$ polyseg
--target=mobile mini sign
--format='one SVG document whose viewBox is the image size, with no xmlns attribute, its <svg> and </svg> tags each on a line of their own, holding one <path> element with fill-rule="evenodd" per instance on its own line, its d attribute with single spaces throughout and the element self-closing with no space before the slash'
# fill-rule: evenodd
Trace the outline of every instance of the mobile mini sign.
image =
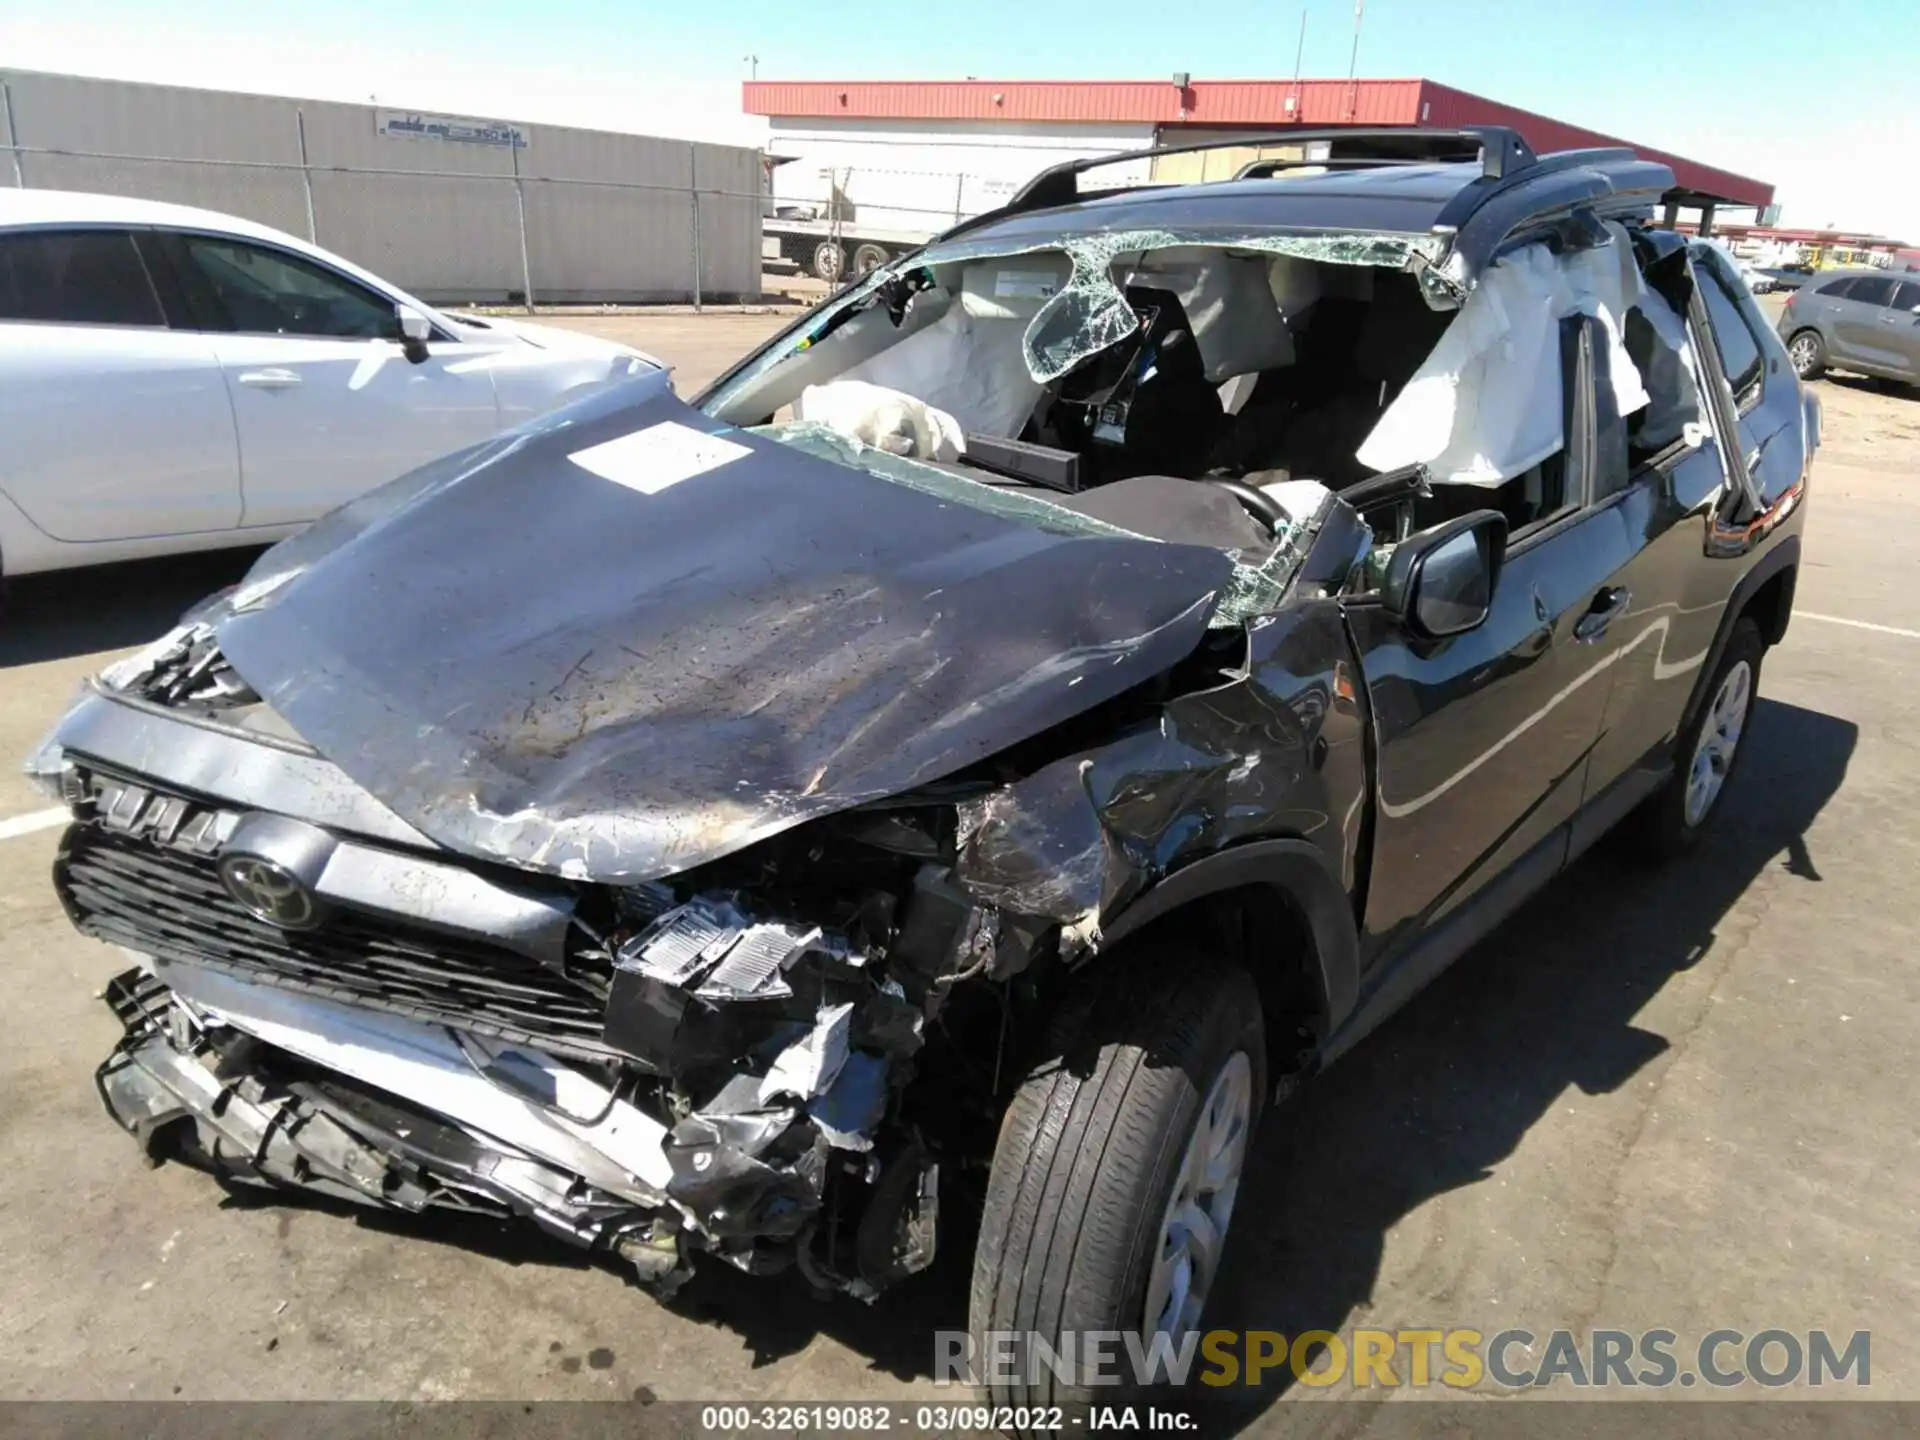
<svg viewBox="0 0 1920 1440">
<path fill-rule="evenodd" d="M 418 112 L 382 109 L 376 111 L 376 132 L 383 137 L 434 141 L 505 148 L 525 148 L 528 144 L 528 132 L 521 127 L 505 122 L 477 118 L 426 114 Z"/>
</svg>

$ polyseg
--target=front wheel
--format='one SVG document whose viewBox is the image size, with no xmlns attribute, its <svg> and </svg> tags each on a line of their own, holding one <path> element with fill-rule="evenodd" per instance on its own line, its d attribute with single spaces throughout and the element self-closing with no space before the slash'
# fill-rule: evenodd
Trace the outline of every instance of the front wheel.
<svg viewBox="0 0 1920 1440">
<path fill-rule="evenodd" d="M 1827 367 L 1827 354 L 1823 339 L 1817 331 L 1809 329 L 1796 333 L 1790 340 L 1788 346 L 1789 357 L 1796 375 L 1803 381 L 1810 381 L 1819 377 Z"/>
<path fill-rule="evenodd" d="M 1177 1350 L 1182 1334 L 1197 1329 L 1215 1281 L 1250 1143 L 1265 1099 L 1266 1061 L 1259 995 L 1245 971 L 1201 955 L 1155 948 L 1126 958 L 1089 1001 L 1074 1007 L 1053 1057 L 1032 1070 L 1007 1110 L 994 1157 L 973 1271 L 971 1317 L 977 1369 L 996 1405 L 1083 1408 L 1121 1402 L 1148 1382 L 1125 1359 L 1132 1347 L 1115 1347 L 1118 1384 L 1091 1386 L 1085 1373 L 1062 1377 L 1032 1349 L 1035 1336 L 1059 1355 L 1092 1332 L 1170 1335 Z M 992 1373 L 992 1357 L 1012 1353 L 1017 1379 Z"/>
</svg>

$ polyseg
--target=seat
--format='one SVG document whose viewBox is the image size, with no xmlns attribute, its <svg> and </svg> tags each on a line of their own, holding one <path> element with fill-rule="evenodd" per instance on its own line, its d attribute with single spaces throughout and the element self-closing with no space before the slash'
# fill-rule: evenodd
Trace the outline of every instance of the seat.
<svg viewBox="0 0 1920 1440">
<path fill-rule="evenodd" d="M 1171 291 L 1148 287 L 1129 287 L 1125 295 L 1136 310 L 1152 309 L 1156 319 L 1148 338 L 1151 371 L 1137 385 L 1127 423 L 1126 460 L 1132 473 L 1195 476 L 1202 471 L 1226 419 L 1217 386 L 1207 376 L 1205 363 L 1182 303 Z"/>
<path fill-rule="evenodd" d="M 1285 449 L 1295 473 L 1312 475 L 1339 489 L 1372 473 L 1354 454 L 1433 349 L 1453 317 L 1427 306 L 1412 275 L 1383 271 L 1376 276 L 1374 296 L 1361 317 L 1353 355 L 1353 384 L 1339 395 L 1298 418 L 1285 439 Z"/>
<path fill-rule="evenodd" d="M 1180 299 L 1169 290 L 1131 285 L 1123 293 L 1144 327 L 1088 358 L 1062 379 L 1046 441 L 1082 454 L 1089 486 L 1147 474 L 1197 476 L 1203 471 L 1226 416 L 1217 388 L 1210 379 Z"/>
<path fill-rule="evenodd" d="M 1337 489 L 1371 473 L 1353 454 L 1433 349 L 1453 315 L 1428 308 L 1412 275 L 1376 270 L 1371 301 L 1326 298 L 1315 305 L 1298 366 L 1262 377 L 1216 458 L 1226 468 L 1284 469 L 1292 474 L 1319 479 Z"/>
</svg>

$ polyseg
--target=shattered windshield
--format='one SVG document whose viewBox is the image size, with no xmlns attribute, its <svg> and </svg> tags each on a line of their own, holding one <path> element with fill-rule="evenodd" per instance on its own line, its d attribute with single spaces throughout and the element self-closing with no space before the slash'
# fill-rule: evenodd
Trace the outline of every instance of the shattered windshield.
<svg viewBox="0 0 1920 1440">
<path fill-rule="evenodd" d="M 1351 368 L 1352 315 L 1389 290 L 1440 325 L 1456 300 L 1435 268 L 1446 250 L 1441 236 L 1363 233 L 1262 233 L 1136 229 L 1030 239 L 961 236 L 882 268 L 770 346 L 708 397 L 704 409 L 716 418 L 920 491 L 1066 535 L 1119 535 L 1212 545 L 1234 558 L 1234 578 L 1214 623 L 1227 626 L 1277 605 L 1292 570 L 1288 557 L 1325 492 L 1283 506 L 1258 492 L 1295 474 L 1328 475 L 1339 462 L 1296 464 L 1268 453 L 1273 422 Z M 1175 481 L 1250 481 L 1232 497 Z M 1359 434 L 1341 443 L 1349 464 Z"/>
<path fill-rule="evenodd" d="M 1127 337 L 1136 319 L 1114 270 L 1120 258 L 1189 247 L 1256 253 L 1326 265 L 1377 266 L 1414 272 L 1426 289 L 1457 304 L 1461 292 L 1437 269 L 1447 247 L 1442 237 L 1388 233 L 1234 233 L 1148 229 L 1052 237 L 1011 246 L 1001 238 L 960 239 L 930 247 L 876 270 L 837 303 L 821 309 L 813 325 L 777 342 L 703 407 L 719 416 L 759 376 L 829 334 L 847 313 L 860 310 L 907 275 L 971 261 L 1048 254 L 1064 256 L 1071 269 L 1063 284 L 1044 295 L 1045 302 L 1025 329 L 1023 352 L 1030 378 L 1042 384 L 1055 380 L 1088 358 Z"/>
</svg>

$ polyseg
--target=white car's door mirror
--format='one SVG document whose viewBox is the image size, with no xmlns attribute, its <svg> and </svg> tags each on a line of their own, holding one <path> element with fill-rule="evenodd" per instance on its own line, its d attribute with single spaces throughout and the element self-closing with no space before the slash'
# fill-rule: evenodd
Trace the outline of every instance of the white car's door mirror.
<svg viewBox="0 0 1920 1440">
<path fill-rule="evenodd" d="M 427 344 L 433 333 L 432 323 L 426 315 L 410 306 L 396 303 L 395 313 L 404 354 L 409 361 L 416 364 L 423 363 L 429 356 Z"/>
</svg>

